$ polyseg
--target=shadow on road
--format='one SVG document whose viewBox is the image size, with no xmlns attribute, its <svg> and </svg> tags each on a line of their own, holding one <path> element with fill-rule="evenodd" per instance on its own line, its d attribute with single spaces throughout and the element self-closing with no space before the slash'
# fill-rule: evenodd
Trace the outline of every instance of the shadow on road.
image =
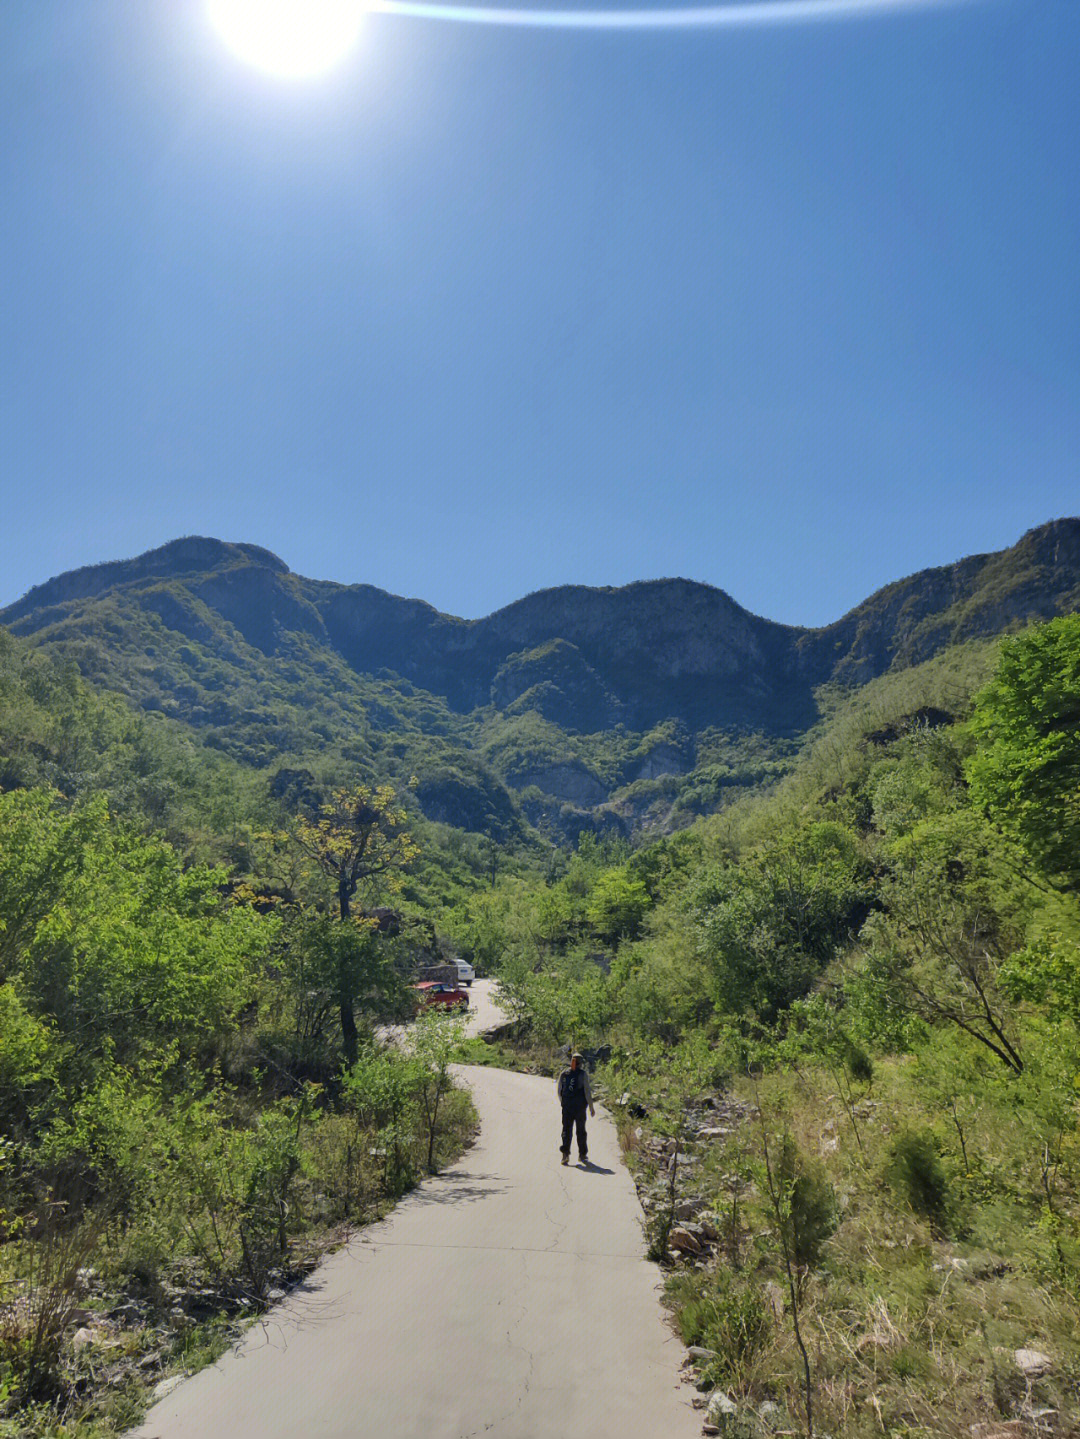
<svg viewBox="0 0 1080 1439">
<path fill-rule="evenodd" d="M 464 1203 L 484 1199 L 504 1191 L 506 1186 L 501 1175 L 479 1174 L 470 1172 L 449 1170 L 441 1173 L 432 1180 L 423 1184 L 406 1197 L 401 1203 L 417 1205 Z"/>
<path fill-rule="evenodd" d="M 579 1161 L 576 1166 L 580 1171 L 600 1175 L 611 1175 L 615 1173 L 614 1170 L 600 1166 L 590 1161 L 583 1163 Z"/>
</svg>

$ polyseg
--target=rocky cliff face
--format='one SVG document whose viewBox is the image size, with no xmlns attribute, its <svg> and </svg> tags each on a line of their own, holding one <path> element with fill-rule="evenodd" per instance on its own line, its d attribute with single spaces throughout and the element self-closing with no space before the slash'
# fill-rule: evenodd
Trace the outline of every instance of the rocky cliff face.
<svg viewBox="0 0 1080 1439">
<path fill-rule="evenodd" d="M 812 688 L 828 679 L 859 685 L 893 667 L 915 663 L 962 639 L 991 634 L 1080 607 L 1080 520 L 1067 518 L 1031 531 L 1009 550 L 914 575 L 885 588 L 829 627 L 813 631 L 780 625 L 750 614 L 720 590 L 678 578 L 615 588 L 564 587 L 535 593 L 481 620 L 465 621 L 365 585 L 345 586 L 296 577 L 280 559 L 255 546 L 198 538 L 181 539 L 135 559 L 71 572 L 37 587 L 0 614 L 0 622 L 23 634 L 42 634 L 116 594 L 154 614 L 169 628 L 205 644 L 213 636 L 225 647 L 232 632 L 269 657 L 297 635 L 363 674 L 391 671 L 464 713 L 490 706 L 512 713 L 535 711 L 563 729 L 594 733 L 620 723 L 639 731 L 672 716 L 696 730 L 710 726 L 795 732 L 814 718 Z"/>
</svg>

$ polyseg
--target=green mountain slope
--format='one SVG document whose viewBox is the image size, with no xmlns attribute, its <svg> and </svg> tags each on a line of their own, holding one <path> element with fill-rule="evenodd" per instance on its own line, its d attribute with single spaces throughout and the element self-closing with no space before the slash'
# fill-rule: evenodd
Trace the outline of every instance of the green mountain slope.
<svg viewBox="0 0 1080 1439">
<path fill-rule="evenodd" d="M 89 680 L 184 723 L 207 745 L 257 767 L 322 760 L 403 780 L 416 773 L 418 800 L 431 818 L 505 838 L 528 821 L 556 832 L 678 822 L 678 816 L 719 807 L 731 789 L 772 777 L 819 714 L 816 692 L 825 684 L 856 685 L 931 657 L 956 642 L 997 634 L 1080 607 L 1080 520 L 1066 518 L 1031 531 L 1009 550 L 917 574 L 884 588 L 834 624 L 815 631 L 780 625 L 751 614 L 718 589 L 676 578 L 612 588 L 563 587 L 535 593 L 483 619 L 466 621 L 368 586 L 303 579 L 263 548 L 202 538 L 180 539 L 137 558 L 74 571 L 40 585 L 0 613 L 0 623 L 52 653 L 74 660 Z"/>
</svg>

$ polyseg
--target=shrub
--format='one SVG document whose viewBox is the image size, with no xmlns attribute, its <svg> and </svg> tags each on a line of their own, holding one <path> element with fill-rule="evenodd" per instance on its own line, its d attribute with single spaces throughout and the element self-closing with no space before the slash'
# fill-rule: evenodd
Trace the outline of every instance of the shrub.
<svg viewBox="0 0 1080 1439">
<path fill-rule="evenodd" d="M 813 1268 L 819 1261 L 823 1245 L 837 1228 L 837 1206 L 833 1189 L 820 1166 L 809 1161 L 799 1150 L 791 1134 L 785 1134 L 778 1161 L 776 1177 L 780 1193 L 785 1197 L 782 1207 L 787 1228 L 792 1261 L 802 1269 Z"/>
<path fill-rule="evenodd" d="M 746 1383 L 748 1367 L 767 1345 L 772 1326 L 771 1311 L 760 1291 L 749 1283 L 738 1283 L 725 1271 L 721 1271 L 703 1288 L 696 1291 L 678 1308 L 676 1317 L 681 1336 L 687 1345 L 700 1345 L 715 1351 L 718 1357 L 710 1363 L 704 1377 L 717 1384 L 730 1384 L 741 1387 Z"/>
<path fill-rule="evenodd" d="M 897 1136 L 892 1147 L 888 1175 L 890 1182 L 916 1213 L 931 1221 L 938 1228 L 944 1227 L 949 1201 L 948 1179 L 933 1135 L 924 1130 L 907 1130 Z"/>
</svg>

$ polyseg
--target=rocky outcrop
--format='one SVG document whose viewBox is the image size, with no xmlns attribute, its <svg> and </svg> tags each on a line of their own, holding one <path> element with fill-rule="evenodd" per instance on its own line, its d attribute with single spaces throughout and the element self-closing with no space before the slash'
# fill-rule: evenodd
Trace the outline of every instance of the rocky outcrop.
<svg viewBox="0 0 1080 1439">
<path fill-rule="evenodd" d="M 532 769 L 527 769 L 510 778 L 507 782 L 519 789 L 535 787 L 546 795 L 578 805 L 597 805 L 606 798 L 606 791 L 600 780 L 578 761 L 569 761 L 561 764 L 550 764 Z"/>
</svg>

